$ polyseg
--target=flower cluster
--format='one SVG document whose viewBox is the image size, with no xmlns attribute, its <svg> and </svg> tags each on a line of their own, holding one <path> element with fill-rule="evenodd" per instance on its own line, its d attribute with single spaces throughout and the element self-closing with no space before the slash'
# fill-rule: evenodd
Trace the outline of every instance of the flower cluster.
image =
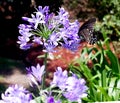
<svg viewBox="0 0 120 103">
<path fill-rule="evenodd" d="M 63 72 L 61 67 L 58 67 L 56 71 L 55 73 L 54 71 L 54 74 L 52 82 L 50 84 L 50 89 L 51 87 L 50 91 L 43 90 L 41 89 L 40 93 L 42 97 L 46 98 L 46 100 L 51 101 L 55 101 L 54 98 L 54 96 L 52 96 L 52 91 L 54 95 L 54 91 L 52 89 L 56 87 L 60 87 L 59 88 L 61 92 L 61 95 L 62 95 L 70 101 L 72 102 L 77 101 L 77 102 L 81 102 L 81 98 L 86 97 L 87 95 L 86 90 L 87 92 L 88 87 L 87 89 L 87 86 L 85 86 L 85 80 L 83 79 L 79 79 L 76 75 L 72 73 L 72 76 L 68 76 L 68 73 L 65 69 Z M 37 82 L 41 83 L 41 78 L 44 73 L 45 73 L 44 70 L 44 66 L 39 67 L 41 66 L 38 63 L 36 67 L 32 66 L 31 68 L 31 72 L 29 72 L 29 76 L 31 80 L 31 82 L 32 80 L 34 84 L 38 86 L 38 83 Z M 58 99 L 57 103 L 61 102 Z M 55 103 L 53 102 L 46 102 L 49 103 Z M 35 79 L 32 78 L 35 77 Z M 60 93 L 58 93 L 59 94 L 60 96 Z"/>
<path fill-rule="evenodd" d="M 68 101 L 73 102 L 77 102 L 81 103 L 81 98 L 86 97 L 87 95 L 86 90 L 87 92 L 87 86 L 85 84 L 85 80 L 83 79 L 79 79 L 73 72 L 71 76 L 68 76 L 68 73 L 65 69 L 63 72 L 61 67 L 58 67 L 56 71 L 57 72 L 54 72 L 53 78 L 52 82 L 51 82 L 49 87 L 44 89 L 42 87 L 41 89 L 41 84 L 39 84 L 36 82 L 42 83 L 42 81 L 41 79 L 44 73 L 45 73 L 44 68 L 44 66 L 40 66 L 38 63 L 36 67 L 32 66 L 32 67 L 28 69 L 27 67 L 27 70 L 31 70 L 27 73 L 30 75 L 28 75 L 32 82 L 33 83 L 38 87 L 39 93 L 39 97 L 36 98 L 39 98 L 35 101 L 31 100 L 31 94 L 26 90 L 24 88 L 17 85 L 13 86 L 11 86 L 6 90 L 5 94 L 2 94 L 2 99 L 4 99 L 0 101 L 0 103 L 36 103 L 36 101 L 40 101 L 42 101 L 44 103 L 61 103 L 63 102 L 61 98 L 65 97 Z M 56 91 L 56 87 L 60 89 L 58 89 Z"/>
<path fill-rule="evenodd" d="M 24 88 L 22 86 L 14 85 L 15 86 L 11 86 L 4 92 L 6 93 L 1 95 L 2 99 L 1 101 L 0 99 L 0 103 L 30 103 L 30 102 L 32 99 L 32 95 Z"/>
<path fill-rule="evenodd" d="M 35 85 L 37 85 L 41 84 L 42 78 L 42 77 L 44 73 L 45 66 L 44 65 L 40 67 L 40 65 L 38 63 L 36 67 L 32 66 L 30 67 L 32 68 L 27 68 L 28 72 L 28 76 Z M 33 84 L 31 83 L 30 83 L 31 85 Z"/>
<path fill-rule="evenodd" d="M 22 35 L 18 37 L 19 41 L 17 42 L 20 44 L 20 48 L 23 49 L 28 49 L 35 43 L 42 45 L 45 49 L 45 51 L 50 52 L 55 50 L 53 49 L 59 45 L 60 45 L 71 50 L 76 50 L 79 44 L 80 40 L 78 34 L 79 27 L 79 23 L 76 19 L 76 21 L 71 23 L 68 18 L 69 18 L 68 12 L 65 11 L 64 8 L 60 8 L 57 16 L 53 13 L 49 13 L 49 7 L 47 6 L 46 5 L 43 9 L 40 5 L 35 13 L 31 15 L 31 18 L 25 17 L 21 18 L 24 20 L 28 22 L 28 24 L 20 24 L 19 27 L 19 33 Z"/>
<path fill-rule="evenodd" d="M 83 79 L 79 79 L 75 74 L 71 74 L 73 75 L 68 77 L 68 74 L 66 70 L 62 72 L 62 68 L 58 67 L 56 72 L 54 74 L 53 81 L 51 82 L 51 86 L 56 86 L 60 88 L 61 90 L 62 92 L 63 90 L 63 96 L 68 99 L 68 100 L 72 102 L 75 101 L 79 102 L 79 103 L 81 102 L 81 98 L 86 97 L 87 95 L 86 90 L 88 89 L 86 85 L 85 87 L 85 80 Z"/>
</svg>

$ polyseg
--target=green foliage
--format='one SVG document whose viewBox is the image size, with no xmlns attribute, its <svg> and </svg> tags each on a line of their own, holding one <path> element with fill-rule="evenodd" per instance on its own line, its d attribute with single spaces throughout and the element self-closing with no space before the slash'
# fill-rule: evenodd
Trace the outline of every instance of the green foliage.
<svg viewBox="0 0 120 103">
<path fill-rule="evenodd" d="M 111 39 L 112 40 L 117 39 L 119 36 L 120 38 L 120 5 L 119 7 L 120 3 L 120 0 L 91 0 L 90 2 L 92 3 L 90 3 L 94 8 L 95 6 L 96 11 L 96 15 L 99 19 L 101 22 L 96 24 L 96 29 L 102 32 L 104 39 L 109 36 Z M 116 39 L 115 37 L 116 36 Z"/>
<path fill-rule="evenodd" d="M 91 6 L 95 6 L 93 7 L 95 8 L 97 12 L 96 12 L 99 19 L 101 19 L 107 14 L 111 14 L 116 16 L 117 18 L 118 16 L 118 20 L 120 18 L 119 14 L 120 16 L 120 5 L 119 7 L 120 3 L 120 0 L 92 0 L 90 1 L 89 1 Z"/>
<path fill-rule="evenodd" d="M 103 17 L 103 21 L 101 22 L 97 22 L 95 26 L 95 28 L 97 31 L 101 31 L 102 35 L 103 33 L 103 38 L 106 39 L 107 37 L 111 37 L 109 38 L 113 41 L 114 40 L 120 40 L 120 19 L 115 16 L 115 15 L 108 14 Z"/>
<path fill-rule="evenodd" d="M 88 97 L 83 99 L 83 101 L 92 102 L 101 101 L 99 102 L 108 101 L 115 101 L 120 100 L 120 65 L 118 61 L 118 59 L 115 55 L 108 47 L 105 49 L 104 50 L 103 45 L 107 43 L 107 39 L 104 43 L 98 42 L 97 47 L 87 48 L 87 47 L 83 49 L 80 58 L 74 63 L 78 65 L 77 66 L 73 65 L 70 66 L 70 69 L 80 77 L 84 77 L 86 80 L 88 88 Z M 92 65 L 93 66 L 89 66 L 90 62 Z"/>
</svg>

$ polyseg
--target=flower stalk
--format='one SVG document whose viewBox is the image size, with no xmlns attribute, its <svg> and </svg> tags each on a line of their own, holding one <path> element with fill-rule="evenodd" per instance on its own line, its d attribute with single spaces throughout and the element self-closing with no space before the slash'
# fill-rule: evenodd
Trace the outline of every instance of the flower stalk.
<svg viewBox="0 0 120 103">
<path fill-rule="evenodd" d="M 45 73 L 43 74 L 42 81 L 42 89 L 45 89 L 45 85 L 46 87 L 45 83 L 45 79 L 47 75 L 47 59 L 48 53 L 46 51 L 44 61 L 45 70 L 44 68 Z"/>
</svg>

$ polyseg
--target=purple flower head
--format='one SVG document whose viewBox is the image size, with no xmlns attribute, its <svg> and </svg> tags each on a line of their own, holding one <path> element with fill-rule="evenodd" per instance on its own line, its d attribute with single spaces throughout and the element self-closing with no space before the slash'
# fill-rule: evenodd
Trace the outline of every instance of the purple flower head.
<svg viewBox="0 0 120 103">
<path fill-rule="evenodd" d="M 56 71 L 55 73 L 54 71 L 53 81 L 51 83 L 51 87 L 55 87 L 53 86 L 59 87 L 62 91 L 63 96 L 69 100 L 69 101 L 74 102 L 79 102 L 82 100 L 80 99 L 87 96 L 86 90 L 87 91 L 88 88 L 87 87 L 85 84 L 86 83 L 84 79 L 80 79 L 74 74 L 71 75 L 73 76 L 68 76 L 68 74 L 66 70 L 62 71 L 62 70 L 59 66 Z"/>
<path fill-rule="evenodd" d="M 28 21 L 30 25 L 20 24 L 19 29 L 19 33 L 22 35 L 18 37 L 19 41 L 17 42 L 20 44 L 20 48 L 23 49 L 29 49 L 31 44 L 36 43 L 42 45 L 46 52 L 53 52 L 54 50 L 58 45 L 59 43 L 59 46 L 63 46 L 71 50 L 77 49 L 79 40 L 78 32 L 79 28 L 79 22 L 77 21 L 71 23 L 69 20 L 69 17 L 68 12 L 66 12 L 64 8 L 60 8 L 58 12 L 58 15 L 53 14 L 55 13 L 50 13 L 49 11 L 49 7 L 47 6 L 46 5 L 43 9 L 42 6 L 39 6 L 36 12 L 33 12 L 35 13 L 31 15 L 31 18 L 25 17 L 23 17 L 23 20 Z M 74 45 L 72 44 L 73 42 L 74 44 Z"/>
<path fill-rule="evenodd" d="M 28 78 L 29 76 L 31 80 L 34 84 L 38 85 L 36 81 L 36 80 L 40 83 L 41 83 L 42 77 L 44 73 L 45 66 L 43 65 L 44 66 L 40 66 L 38 63 L 36 67 L 35 66 L 31 66 L 31 68 L 27 68 L 28 72 Z"/>
<path fill-rule="evenodd" d="M 87 96 L 86 90 L 87 91 L 88 88 L 87 87 L 85 84 L 85 80 L 83 79 L 76 78 L 78 77 L 74 75 L 70 77 L 69 76 L 66 82 L 66 86 L 67 84 L 65 93 L 62 94 L 69 100 L 72 101 L 81 101 L 81 97 L 82 98 Z"/>
<path fill-rule="evenodd" d="M 54 71 L 53 81 L 51 82 L 51 86 L 57 86 L 58 87 L 62 90 L 64 90 L 66 86 L 66 81 L 68 77 L 67 71 L 65 69 L 63 72 L 61 67 L 58 67 L 56 71 L 55 73 Z"/>
<path fill-rule="evenodd" d="M 1 98 L 2 96 L 2 99 L 3 103 L 30 103 L 30 102 L 32 98 L 30 97 L 32 97 L 30 93 L 24 88 L 20 86 L 16 85 L 8 87 L 8 89 L 4 92 L 6 93 L 2 94 Z"/>
</svg>

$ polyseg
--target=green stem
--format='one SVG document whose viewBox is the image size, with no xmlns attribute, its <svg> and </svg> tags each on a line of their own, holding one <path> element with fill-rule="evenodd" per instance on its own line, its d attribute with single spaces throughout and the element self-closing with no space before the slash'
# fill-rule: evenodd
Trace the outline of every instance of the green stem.
<svg viewBox="0 0 120 103">
<path fill-rule="evenodd" d="M 106 80 L 107 82 L 106 77 L 106 72 L 105 68 L 102 72 L 101 76 L 102 82 L 101 80 L 102 84 L 101 82 L 103 88 L 107 87 L 106 86 Z M 105 101 L 106 97 L 105 99 L 105 95 L 102 94 L 102 101 Z"/>
<path fill-rule="evenodd" d="M 45 53 L 44 63 L 45 67 L 45 71 L 44 69 L 45 72 L 42 78 L 42 89 L 45 89 L 45 80 L 47 73 L 47 57 L 48 53 Z"/>
</svg>

